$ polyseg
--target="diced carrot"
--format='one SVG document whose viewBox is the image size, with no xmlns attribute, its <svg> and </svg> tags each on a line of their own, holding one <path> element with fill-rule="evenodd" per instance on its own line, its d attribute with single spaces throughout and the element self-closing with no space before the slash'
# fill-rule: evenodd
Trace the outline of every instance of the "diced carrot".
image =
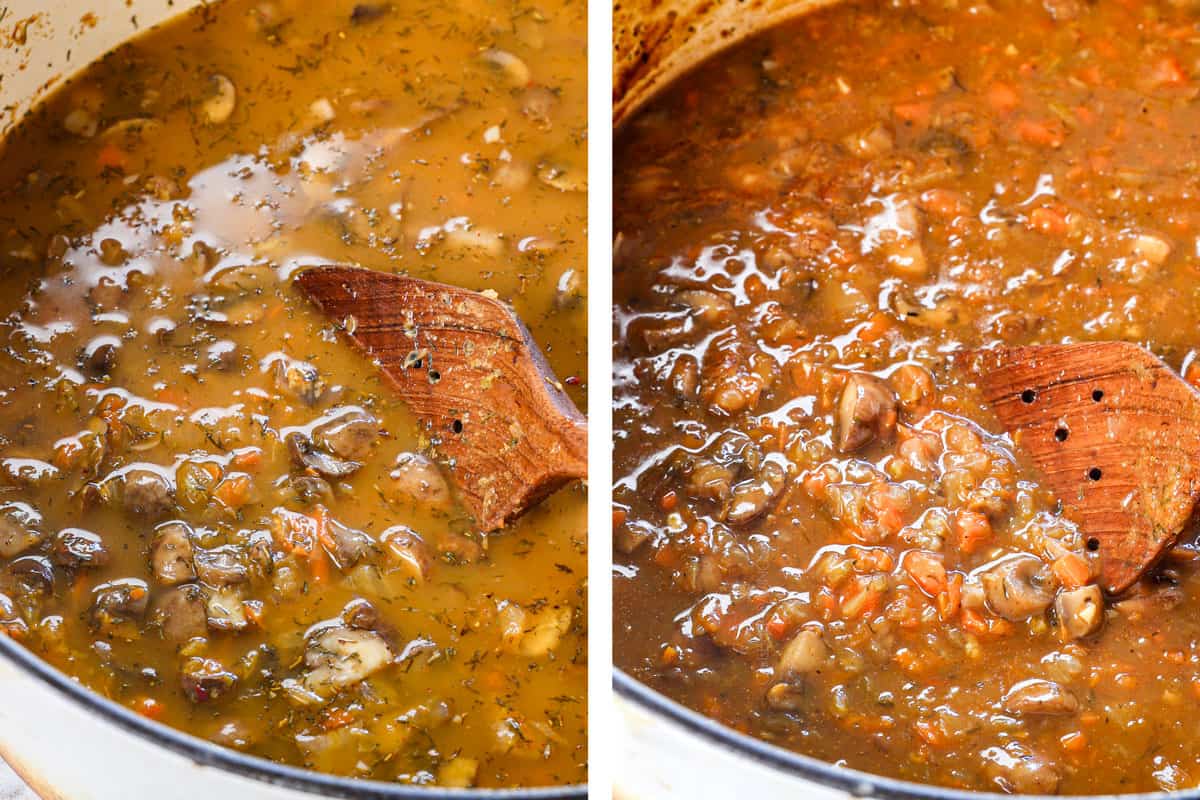
<svg viewBox="0 0 1200 800">
<path fill-rule="evenodd" d="M 257 470 L 261 465 L 263 458 L 263 452 L 261 448 L 253 447 L 249 447 L 235 452 L 231 460 L 231 465 L 239 469 L 246 470 Z"/>
<path fill-rule="evenodd" d="M 252 485 L 251 476 L 241 473 L 231 474 L 217 486 L 214 494 L 223 504 L 232 509 L 240 508 L 249 502 Z"/>
<path fill-rule="evenodd" d="M 987 620 L 981 612 L 973 609 L 963 608 L 961 613 L 962 615 L 962 627 L 967 631 L 978 635 L 987 633 L 988 629 Z"/>
<path fill-rule="evenodd" d="M 963 582 L 963 576 L 959 573 L 954 573 L 949 576 L 946 589 L 937 597 L 939 616 L 943 621 L 949 621 L 957 615 L 961 606 L 961 590 Z"/>
<path fill-rule="evenodd" d="M 960 509 L 955 513 L 954 524 L 958 549 L 964 554 L 971 554 L 978 550 L 992 535 L 992 528 L 990 522 L 986 516 L 979 512 L 964 509 Z"/>
<path fill-rule="evenodd" d="M 332 731 L 346 726 L 350 724 L 354 721 L 354 716 L 346 709 L 335 708 L 326 713 L 321 723 L 322 727 L 325 731 Z"/>
<path fill-rule="evenodd" d="M 903 557 L 902 565 L 905 570 L 928 596 L 935 597 L 947 589 L 947 573 L 940 557 L 927 551 L 914 550 L 909 552 Z"/>
<path fill-rule="evenodd" d="M 1078 588 L 1086 584 L 1090 577 L 1090 569 L 1085 560 L 1076 554 L 1068 553 L 1055 560 L 1052 566 L 1052 570 L 1065 587 L 1073 589 Z"/>
<path fill-rule="evenodd" d="M 676 508 L 678 500 L 678 495 L 674 490 L 670 490 L 661 496 L 659 503 L 661 509 L 666 512 L 671 512 Z"/>
<path fill-rule="evenodd" d="M 626 521 L 627 515 L 627 510 L 620 507 L 614 507 L 612 513 L 612 523 L 614 527 L 620 526 Z"/>
<path fill-rule="evenodd" d="M 1187 85 L 1189 81 L 1189 77 L 1177 59 L 1173 56 L 1168 55 L 1161 58 L 1154 65 L 1151 72 L 1151 79 L 1156 86 L 1164 86 L 1177 87 Z"/>
<path fill-rule="evenodd" d="M 1055 207 L 1043 206 L 1034 209 L 1029 216 L 1029 227 L 1042 234 L 1056 236 L 1063 236 L 1068 232 L 1069 228 L 1065 214 Z"/>
<path fill-rule="evenodd" d="M 951 190 L 936 188 L 923 191 L 919 197 L 920 207 L 930 215 L 944 219 L 950 219 L 967 214 L 969 209 L 962 195 L 958 192 Z"/>
<path fill-rule="evenodd" d="M 766 625 L 766 629 L 769 635 L 778 642 L 786 637 L 790 631 L 791 627 L 790 621 L 778 614 L 772 614 L 768 620 Z"/>
<path fill-rule="evenodd" d="M 932 113 L 932 102 L 928 101 L 918 101 L 920 102 L 902 103 L 893 106 L 893 112 L 896 117 L 906 123 L 917 125 L 926 125 Z"/>
<path fill-rule="evenodd" d="M 941 727 L 935 722 L 927 720 L 919 720 L 913 724 L 915 731 L 920 738 L 927 744 L 934 747 L 939 747 L 945 744 L 945 735 Z"/>
<path fill-rule="evenodd" d="M 856 335 L 859 341 L 866 343 L 874 342 L 884 337 L 891 328 L 892 321 L 888 315 L 882 312 L 875 312 L 868 321 L 857 328 Z"/>
<path fill-rule="evenodd" d="M 132 705 L 133 710 L 137 713 L 150 719 L 159 720 L 165 715 L 166 709 L 165 705 L 156 699 L 147 696 L 136 699 Z"/>
<path fill-rule="evenodd" d="M 987 91 L 987 99 L 992 108 L 999 113 L 1004 114 L 1010 113 L 1018 107 L 1020 103 L 1019 95 L 1013 87 L 1006 83 L 997 81 L 990 86 Z"/>
<path fill-rule="evenodd" d="M 674 665 L 678 660 L 679 656 L 679 652 L 678 648 L 672 645 L 668 645 L 663 651 L 660 660 L 663 665 Z"/>
<path fill-rule="evenodd" d="M 1036 145 L 1056 148 L 1061 146 L 1065 138 L 1065 130 L 1063 124 L 1056 119 L 1050 120 L 1034 120 L 1026 118 L 1018 122 L 1016 129 L 1017 135 L 1025 142 Z"/>
<path fill-rule="evenodd" d="M 101 148 L 97 155 L 97 163 L 102 168 L 123 169 L 127 162 L 126 154 L 117 146 L 110 143 Z"/>
<path fill-rule="evenodd" d="M 1059 740 L 1064 750 L 1073 753 L 1079 753 L 1084 751 L 1087 747 L 1087 737 L 1082 731 L 1075 731 L 1063 735 Z"/>
</svg>

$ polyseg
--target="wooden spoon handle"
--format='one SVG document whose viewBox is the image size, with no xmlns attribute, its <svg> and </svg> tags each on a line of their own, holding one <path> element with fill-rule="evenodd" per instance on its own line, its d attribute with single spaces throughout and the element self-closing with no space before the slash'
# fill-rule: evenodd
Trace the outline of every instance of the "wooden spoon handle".
<svg viewBox="0 0 1200 800">
<path fill-rule="evenodd" d="M 451 286 L 354 267 L 329 266 L 306 269 L 295 280 L 308 297 L 340 325 L 343 333 L 372 358 L 421 421 L 436 456 L 449 469 L 461 497 L 483 531 L 499 528 L 568 482 L 587 476 L 587 423 L 562 388 L 525 326 L 506 305 L 486 295 Z"/>
</svg>

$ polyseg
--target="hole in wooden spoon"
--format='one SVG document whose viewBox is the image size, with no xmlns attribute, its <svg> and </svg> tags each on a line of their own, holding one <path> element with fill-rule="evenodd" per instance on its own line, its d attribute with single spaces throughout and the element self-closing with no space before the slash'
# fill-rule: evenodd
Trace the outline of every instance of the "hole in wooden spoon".
<svg viewBox="0 0 1200 800">
<path fill-rule="evenodd" d="M 1029 404 L 1033 403 L 1038 395 L 1034 389 L 1026 389 L 1021 394 L 1021 399 L 1024 403 Z"/>
<path fill-rule="evenodd" d="M 1069 435 L 1068 429 L 1064 427 L 1060 427 L 1056 429 L 1055 434 L 1056 441 L 1062 442 L 1066 441 Z"/>
<path fill-rule="evenodd" d="M 1098 551 L 1100 547 L 1100 543 L 1098 539 L 1093 537 L 1087 539 L 1086 544 L 1087 549 L 1093 552 Z"/>
<path fill-rule="evenodd" d="M 1103 390 L 1097 389 L 1092 392 L 1092 398 L 1094 402 L 1099 402 L 1103 399 L 1104 395 Z"/>
<path fill-rule="evenodd" d="M 451 425 L 453 432 L 457 434 L 462 432 L 463 428 L 463 424 L 461 420 L 455 419 Z"/>
<path fill-rule="evenodd" d="M 1092 467 L 1088 472 L 1088 478 L 1093 481 L 1098 481 L 1102 476 L 1102 470 L 1097 467 Z"/>
</svg>

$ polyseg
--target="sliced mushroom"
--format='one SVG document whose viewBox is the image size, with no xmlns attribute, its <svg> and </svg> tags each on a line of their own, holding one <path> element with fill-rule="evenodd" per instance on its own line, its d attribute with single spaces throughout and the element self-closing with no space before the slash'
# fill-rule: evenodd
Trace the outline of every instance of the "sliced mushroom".
<svg viewBox="0 0 1200 800">
<path fill-rule="evenodd" d="M 28 555 L 17 558 L 8 564 L 7 571 L 19 589 L 19 595 L 48 595 L 53 593 L 55 580 L 55 572 L 53 564 L 46 557 L 39 555 Z"/>
<path fill-rule="evenodd" d="M 523 88 L 530 84 L 532 77 L 531 70 L 523 60 L 508 51 L 493 48 L 481 52 L 480 59 L 489 66 L 513 88 Z"/>
<path fill-rule="evenodd" d="M 303 681 L 306 688 L 323 697 L 328 697 L 345 687 L 359 682 L 393 662 L 395 656 L 388 644 L 380 634 L 374 631 L 352 628 L 341 624 L 321 628 L 309 636 L 306 648 L 305 663 L 309 670 Z"/>
<path fill-rule="evenodd" d="M 194 550 L 191 539 L 192 531 L 185 523 L 175 521 L 163 524 L 156 529 L 156 537 L 151 549 L 151 563 L 156 580 L 164 585 L 173 586 L 194 579 L 196 575 L 193 560 Z"/>
<path fill-rule="evenodd" d="M 316 445 L 339 458 L 351 461 L 361 461 L 367 457 L 380 434 L 380 423 L 374 416 L 360 409 L 352 408 L 332 419 L 319 425 L 313 429 L 313 440 Z"/>
<path fill-rule="evenodd" d="M 752 521 L 771 509 L 780 498 L 787 483 L 787 475 L 782 466 L 774 461 L 765 461 L 756 476 L 733 486 L 725 520 L 732 525 L 741 525 Z"/>
<path fill-rule="evenodd" d="M 1004 708 L 1008 713 L 1018 715 L 1064 715 L 1076 713 L 1080 707 L 1076 696 L 1056 682 L 1042 679 L 1028 679 L 1013 686 L 1004 696 L 1002 703 Z"/>
<path fill-rule="evenodd" d="M 230 117 L 235 109 L 237 96 L 235 87 L 232 81 L 224 75 L 214 74 L 211 79 L 214 86 L 214 93 L 201 104 L 201 110 L 206 120 L 211 124 L 220 124 L 226 122 Z"/>
<path fill-rule="evenodd" d="M 297 465 L 311 470 L 329 478 L 342 478 L 354 473 L 362 466 L 360 462 L 343 460 L 316 447 L 315 443 L 304 433 L 294 430 L 284 438 L 290 455 Z"/>
<path fill-rule="evenodd" d="M 392 561 L 396 562 L 404 573 L 419 582 L 425 580 L 432 567 L 432 557 L 428 547 L 420 535 L 403 525 L 399 525 L 386 529 L 379 538 L 385 551 Z"/>
<path fill-rule="evenodd" d="M 146 468 L 132 468 L 124 474 L 122 482 L 122 498 L 125 508 L 136 515 L 152 518 L 161 517 L 174 508 L 174 491 L 168 480 L 157 472 Z"/>
<path fill-rule="evenodd" d="M 293 475 L 288 478 L 284 489 L 285 499 L 292 499 L 304 506 L 310 506 L 320 503 L 329 504 L 334 500 L 333 487 L 323 478 L 311 475 Z"/>
<path fill-rule="evenodd" d="M 197 549 L 194 554 L 195 571 L 202 582 L 213 587 L 231 586 L 245 582 L 248 578 L 248 568 L 242 550 L 235 545 L 225 545 L 208 549 Z"/>
<path fill-rule="evenodd" d="M 295 397 L 308 405 L 315 405 L 325 393 L 326 385 L 317 368 L 309 362 L 283 357 L 273 361 L 274 382 L 277 388 Z"/>
<path fill-rule="evenodd" d="M 171 588 L 163 593 L 156 601 L 151 617 L 152 623 L 160 628 L 164 637 L 172 641 L 180 642 L 205 635 L 207 631 L 207 610 L 204 590 L 196 584 L 185 584 Z"/>
<path fill-rule="evenodd" d="M 997 615 L 1012 621 L 1020 621 L 1043 612 L 1055 599 L 1047 587 L 1048 577 L 1046 564 L 1038 558 L 1026 554 L 1006 559 L 980 575 L 980 579 L 988 608 Z"/>
<path fill-rule="evenodd" d="M 362 531 L 351 528 L 333 519 L 329 519 L 326 524 L 326 530 L 328 534 L 328 541 L 325 545 L 327 552 L 338 568 L 344 570 L 349 569 L 375 550 L 375 542 L 369 535 Z"/>
<path fill-rule="evenodd" d="M 149 588 L 145 581 L 133 578 L 124 578 L 105 583 L 95 587 L 92 611 L 92 620 L 102 628 L 107 628 L 123 622 L 142 618 L 146 612 L 150 598 Z"/>
<path fill-rule="evenodd" d="M 121 341 L 117 336 L 106 335 L 95 338 L 85 347 L 80 355 L 80 367 L 90 377 L 98 380 L 109 376 L 116 367 L 118 355 L 121 348 Z"/>
<path fill-rule="evenodd" d="M 181 670 L 181 686 L 185 695 L 192 703 L 202 703 L 218 699 L 232 690 L 238 681 L 237 676 L 216 659 L 197 657 L 191 657 L 184 664 Z"/>
<path fill-rule="evenodd" d="M 780 677 L 786 679 L 818 671 L 828 663 L 830 653 L 819 629 L 806 627 L 802 629 L 785 645 L 779 659 L 776 670 Z"/>
<path fill-rule="evenodd" d="M 22 502 L 10 502 L 0 505 L 0 557 L 11 558 L 41 542 L 45 534 L 40 529 L 43 522 L 42 516 L 29 504 Z"/>
<path fill-rule="evenodd" d="M 87 567 L 94 568 L 106 565 L 109 560 L 109 553 L 99 535 L 89 531 L 77 528 L 66 528 L 55 535 L 52 547 L 52 556 L 57 564 L 72 568 Z"/>
<path fill-rule="evenodd" d="M 388 496 L 395 501 L 405 501 L 437 509 L 449 508 L 451 501 L 450 488 L 437 465 L 429 458 L 418 453 L 406 452 L 399 455 L 396 460 L 396 466 L 389 474 L 391 482 L 389 487 Z"/>
<path fill-rule="evenodd" d="M 897 421 L 898 398 L 885 382 L 874 376 L 863 373 L 853 373 L 848 378 L 838 403 L 837 418 L 836 446 L 840 452 L 847 453 L 855 451 L 874 441 L 886 441 L 892 439 Z"/>
<path fill-rule="evenodd" d="M 1086 637 L 1098 631 L 1104 623 L 1104 610 L 1102 590 L 1094 583 L 1072 590 L 1062 590 L 1055 599 L 1055 611 L 1060 630 L 1066 638 L 1077 639 Z"/>
<path fill-rule="evenodd" d="M 997 747 L 986 748 L 981 754 L 984 761 L 984 770 L 989 779 L 999 788 L 1006 792 L 1025 794 L 1050 795 L 1055 794 L 1061 781 L 1061 775 L 1051 762 L 1041 756 L 1026 752 L 1017 745 L 1010 745 L 1008 749 Z"/>
<path fill-rule="evenodd" d="M 243 630 L 248 627 L 249 623 L 246 613 L 241 592 L 235 588 L 227 587 L 208 593 L 206 600 L 206 606 L 207 626 L 213 630 L 237 632 Z"/>
<path fill-rule="evenodd" d="M 567 606 L 555 606 L 546 608 L 532 616 L 529 627 L 525 630 L 518 643 L 517 650 L 521 655 L 532 658 L 542 657 L 556 649 L 562 638 L 570 628 L 572 617 L 572 609 Z"/>
</svg>

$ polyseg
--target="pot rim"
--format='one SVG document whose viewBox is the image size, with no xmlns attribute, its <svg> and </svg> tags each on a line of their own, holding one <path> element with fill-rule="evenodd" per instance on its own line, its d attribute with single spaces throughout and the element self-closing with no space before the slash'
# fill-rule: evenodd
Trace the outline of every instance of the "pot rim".
<svg viewBox="0 0 1200 800">
<path fill-rule="evenodd" d="M 1011 800 L 1013 795 L 988 792 L 969 791 L 929 785 L 876 775 L 848 767 L 842 767 L 796 752 L 739 732 L 686 707 L 651 688 L 623 670 L 614 666 L 612 680 L 615 694 L 688 734 L 694 735 L 716 745 L 726 747 L 769 768 L 835 789 L 844 791 L 851 797 L 873 798 L 879 800 Z M 1158 792 L 1112 795 L 1058 795 L 1060 799 L 1101 800 L 1200 800 L 1200 787 L 1176 792 Z"/>
<path fill-rule="evenodd" d="M 494 789 L 459 789 L 440 787 L 423 787 L 336 776 L 285 765 L 223 747 L 146 718 L 95 692 L 71 678 L 7 636 L 0 635 L 0 655 L 24 671 L 84 709 L 125 731 L 186 758 L 198 765 L 217 768 L 235 775 L 278 787 L 306 792 L 320 797 L 343 797 L 358 800 L 575 800 L 587 797 L 587 784 L 562 786 Z"/>
</svg>

